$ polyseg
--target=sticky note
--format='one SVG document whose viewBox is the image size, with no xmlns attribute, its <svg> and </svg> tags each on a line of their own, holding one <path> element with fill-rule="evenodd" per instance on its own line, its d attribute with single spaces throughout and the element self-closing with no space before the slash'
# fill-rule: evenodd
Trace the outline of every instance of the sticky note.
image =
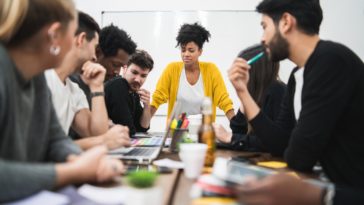
<svg viewBox="0 0 364 205">
<path fill-rule="evenodd" d="M 238 205 L 238 202 L 234 199 L 230 198 L 226 198 L 220 197 L 222 198 L 216 197 L 206 197 L 202 198 L 199 198 L 195 199 L 192 201 L 192 205 L 209 205 L 213 204 L 228 205 Z"/>
<path fill-rule="evenodd" d="M 275 161 L 267 161 L 265 162 L 258 162 L 257 164 L 258 166 L 262 166 L 275 169 L 286 168 L 287 166 L 287 164 L 283 162 Z"/>
</svg>

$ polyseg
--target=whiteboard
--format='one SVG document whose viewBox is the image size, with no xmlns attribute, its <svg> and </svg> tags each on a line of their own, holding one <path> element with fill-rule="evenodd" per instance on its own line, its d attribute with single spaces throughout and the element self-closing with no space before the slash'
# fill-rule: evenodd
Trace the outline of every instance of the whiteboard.
<svg viewBox="0 0 364 205">
<path fill-rule="evenodd" d="M 103 11 L 101 17 L 101 25 L 105 26 L 111 23 L 118 26 L 128 32 L 134 41 L 138 44 L 138 48 L 148 51 L 152 56 L 155 62 L 154 70 L 150 73 L 144 87 L 153 93 L 157 82 L 166 65 L 171 62 L 181 60 L 179 48 L 175 47 L 176 43 L 175 39 L 179 28 L 184 23 L 190 23 L 199 22 L 210 31 L 211 35 L 210 41 L 204 45 L 204 50 L 200 60 L 213 62 L 219 67 L 231 98 L 232 98 L 236 110 L 239 105 L 239 101 L 232 86 L 228 80 L 227 75 L 227 70 L 239 51 L 255 43 L 259 43 L 262 33 L 262 29 L 260 25 L 261 15 L 252 10 L 217 10 L 205 11 L 201 10 L 181 11 Z M 320 31 L 321 38 L 331 40 L 342 43 L 350 48 L 363 60 L 364 58 L 364 28 L 361 21 L 364 19 L 364 4 L 362 0 L 352 0 L 346 4 L 342 4 L 342 1 L 333 1 L 323 1 L 324 17 Z M 279 74 L 281 79 L 286 83 L 294 64 L 288 60 L 281 62 L 281 66 Z M 157 115 L 165 115 L 167 112 L 167 106 L 165 105 L 158 108 Z M 217 115 L 223 115 L 223 112 L 218 110 Z"/>
<path fill-rule="evenodd" d="M 227 70 L 238 53 L 243 49 L 256 43 L 259 43 L 262 32 L 260 25 L 261 16 L 253 11 L 228 11 L 137 11 L 103 12 L 101 26 L 106 26 L 112 23 L 127 32 L 137 44 L 139 49 L 143 49 L 149 52 L 155 61 L 155 67 L 149 75 L 143 87 L 154 93 L 156 84 L 160 76 L 167 64 L 173 61 L 181 61 L 179 48 L 175 47 L 177 43 L 175 40 L 180 26 L 184 23 L 191 23 L 198 22 L 211 32 L 211 40 L 204 45 L 200 61 L 208 61 L 216 64 L 222 74 L 230 96 L 233 100 L 235 109 L 239 107 L 239 102 L 234 90 L 227 77 Z M 159 107 L 157 114 L 164 115 L 167 113 L 167 105 Z M 223 112 L 218 110 L 218 114 L 223 115 Z"/>
</svg>

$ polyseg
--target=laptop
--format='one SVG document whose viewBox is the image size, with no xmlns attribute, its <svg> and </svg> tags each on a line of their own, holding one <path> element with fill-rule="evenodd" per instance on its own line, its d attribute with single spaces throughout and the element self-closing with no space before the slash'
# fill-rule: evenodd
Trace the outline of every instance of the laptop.
<svg viewBox="0 0 364 205">
<path fill-rule="evenodd" d="M 149 164 L 158 157 L 164 146 L 169 135 L 170 128 L 169 130 L 169 128 L 172 120 L 169 120 L 169 122 L 166 128 L 166 131 L 157 146 L 134 146 L 127 148 L 121 148 L 109 151 L 108 155 L 112 157 L 124 160 L 130 160 L 135 161 L 139 164 Z M 172 113 L 170 119 L 173 119 L 180 109 L 181 106 L 179 102 L 177 101 L 174 106 L 173 112 Z"/>
<path fill-rule="evenodd" d="M 153 147 L 160 146 L 163 142 L 163 135 L 156 135 L 149 138 L 132 138 L 131 141 L 131 146 L 136 147 Z M 170 145 L 171 138 L 167 138 L 164 144 L 166 147 Z"/>
<path fill-rule="evenodd" d="M 161 145 L 163 141 L 164 132 L 146 133 L 140 132 L 138 132 L 131 136 L 131 146 L 134 147 L 156 147 Z M 170 143 L 170 138 L 167 138 L 164 145 L 167 147 Z"/>
<path fill-rule="evenodd" d="M 159 138 L 159 140 L 155 141 L 149 141 L 153 144 L 156 144 L 157 141 L 158 146 L 151 145 L 147 146 L 141 145 L 143 146 L 134 146 L 126 148 L 121 148 L 109 151 L 108 155 L 115 158 L 126 160 L 134 160 L 141 164 L 145 164 L 145 163 L 149 164 L 155 159 L 158 157 L 164 146 L 166 139 L 168 135 L 168 132 L 166 132 L 163 137 L 154 136 Z M 154 137 L 150 138 L 151 139 Z"/>
</svg>

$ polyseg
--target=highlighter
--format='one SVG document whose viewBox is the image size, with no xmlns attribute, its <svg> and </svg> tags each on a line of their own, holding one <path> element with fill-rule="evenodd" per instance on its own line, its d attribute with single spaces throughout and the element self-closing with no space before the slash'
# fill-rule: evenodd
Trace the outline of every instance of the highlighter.
<svg viewBox="0 0 364 205">
<path fill-rule="evenodd" d="M 176 126 L 177 129 L 181 128 L 183 120 L 181 119 L 180 118 L 177 122 L 177 128 Z"/>
<path fill-rule="evenodd" d="M 173 119 L 173 120 L 170 127 L 172 128 L 170 129 L 176 129 L 178 122 L 176 119 Z"/>
<path fill-rule="evenodd" d="M 189 120 L 187 119 L 186 118 L 183 122 L 182 127 L 180 128 L 185 129 L 187 128 L 189 124 Z"/>
<path fill-rule="evenodd" d="M 264 52 L 261 52 L 259 53 L 255 56 L 249 60 L 247 62 L 248 65 L 250 65 L 254 63 L 261 58 L 264 54 Z"/>
</svg>

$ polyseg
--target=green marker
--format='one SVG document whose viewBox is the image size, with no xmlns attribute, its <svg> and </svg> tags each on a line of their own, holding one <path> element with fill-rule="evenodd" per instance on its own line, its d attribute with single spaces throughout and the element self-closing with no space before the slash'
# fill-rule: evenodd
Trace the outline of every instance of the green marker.
<svg viewBox="0 0 364 205">
<path fill-rule="evenodd" d="M 264 54 L 264 52 L 261 52 L 259 53 L 255 56 L 249 60 L 247 62 L 248 65 L 250 65 L 254 63 L 261 58 Z"/>
</svg>

